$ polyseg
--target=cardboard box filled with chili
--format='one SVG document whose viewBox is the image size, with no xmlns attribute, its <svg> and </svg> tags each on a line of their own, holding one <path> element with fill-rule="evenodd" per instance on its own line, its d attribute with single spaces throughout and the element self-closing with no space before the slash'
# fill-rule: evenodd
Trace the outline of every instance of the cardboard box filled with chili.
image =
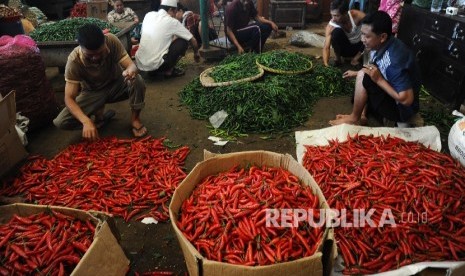
<svg viewBox="0 0 465 276">
<path fill-rule="evenodd" d="M 2 260 L 1 275 L 9 275 L 14 272 L 26 275 L 39 273 L 44 275 L 59 271 L 59 275 L 126 275 L 129 268 L 129 262 L 117 240 L 119 236 L 113 223 L 113 218 L 104 213 L 98 212 L 91 212 L 63 207 L 17 203 L 9 205 L 0 206 L 0 251 Z"/>
<path fill-rule="evenodd" d="M 311 176 L 301 165 L 290 156 L 266 151 L 249 151 L 219 155 L 215 155 L 205 151 L 205 160 L 197 164 L 176 190 L 169 208 L 171 222 L 183 252 L 190 275 L 280 275 L 329 275 L 336 252 L 332 230 L 319 220 L 329 207 L 320 189 Z M 314 220 L 301 219 L 304 213 L 312 215 Z M 299 216 L 295 215 L 298 209 Z"/>
</svg>

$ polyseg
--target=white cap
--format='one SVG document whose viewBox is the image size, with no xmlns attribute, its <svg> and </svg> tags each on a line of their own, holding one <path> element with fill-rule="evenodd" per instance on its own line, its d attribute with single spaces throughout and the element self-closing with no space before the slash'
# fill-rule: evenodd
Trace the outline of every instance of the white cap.
<svg viewBox="0 0 465 276">
<path fill-rule="evenodd" d="M 177 8 L 177 5 L 178 1 L 176 0 L 162 0 L 160 5 L 161 5 Z"/>
</svg>

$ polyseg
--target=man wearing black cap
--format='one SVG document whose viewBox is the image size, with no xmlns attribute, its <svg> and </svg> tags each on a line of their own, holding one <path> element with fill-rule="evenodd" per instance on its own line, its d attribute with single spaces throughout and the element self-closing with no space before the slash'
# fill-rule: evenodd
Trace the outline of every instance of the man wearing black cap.
<svg viewBox="0 0 465 276">
<path fill-rule="evenodd" d="M 94 140 L 98 138 L 98 128 L 115 115 L 114 111 L 110 110 L 104 113 L 105 103 L 112 103 L 128 99 L 132 112 L 131 120 L 132 132 L 135 137 L 141 137 L 147 134 L 147 130 L 141 122 L 140 113 L 144 106 L 145 86 L 144 81 L 138 73 L 138 69 L 129 56 L 118 38 L 112 34 L 104 34 L 98 26 L 93 24 L 87 24 L 79 29 L 77 38 L 79 45 L 70 54 L 67 61 L 64 78 L 66 82 L 64 100 L 66 106 L 53 122 L 56 126 L 63 129 L 82 129 L 82 137 L 89 140 Z M 94 121 L 90 118 L 94 116 Z"/>
</svg>

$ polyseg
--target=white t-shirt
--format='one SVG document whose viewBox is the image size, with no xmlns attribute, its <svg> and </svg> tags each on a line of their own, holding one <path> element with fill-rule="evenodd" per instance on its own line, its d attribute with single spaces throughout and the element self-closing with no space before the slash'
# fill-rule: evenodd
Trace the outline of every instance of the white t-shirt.
<svg viewBox="0 0 465 276">
<path fill-rule="evenodd" d="M 164 10 L 160 9 L 159 11 L 147 13 L 143 20 L 141 32 L 141 38 L 138 51 L 136 52 L 135 59 L 137 67 L 143 71 L 151 71 L 156 70 L 164 63 L 163 56 L 168 52 L 170 44 L 172 43 L 174 36 L 189 41 L 193 36 L 178 20 L 172 17 Z"/>
</svg>

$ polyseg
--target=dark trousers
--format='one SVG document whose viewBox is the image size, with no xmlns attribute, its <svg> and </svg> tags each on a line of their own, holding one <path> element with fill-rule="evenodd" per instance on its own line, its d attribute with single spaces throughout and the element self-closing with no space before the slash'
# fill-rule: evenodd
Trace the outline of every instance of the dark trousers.
<svg viewBox="0 0 465 276">
<path fill-rule="evenodd" d="M 363 85 L 367 92 L 368 98 L 368 110 L 370 114 L 374 115 L 377 120 L 381 121 L 385 118 L 391 121 L 395 122 L 399 122 L 403 121 L 400 114 L 399 109 L 395 100 L 391 97 L 382 89 L 365 73 L 363 80 Z"/>
<path fill-rule="evenodd" d="M 355 44 L 350 43 L 350 42 L 347 36 L 344 31 L 340 28 L 336 28 L 332 31 L 331 36 L 331 44 L 336 55 L 342 57 L 354 57 L 357 53 L 362 51 L 364 50 L 364 46 L 362 42 L 361 41 Z"/>
<path fill-rule="evenodd" d="M 157 71 L 166 71 L 171 69 L 174 68 L 177 63 L 181 57 L 185 55 L 186 52 L 188 47 L 188 43 L 185 39 L 178 38 L 172 42 L 169 48 L 168 53 L 163 56 L 164 63 L 161 65 Z"/>
<path fill-rule="evenodd" d="M 270 35 L 272 30 L 271 25 L 267 24 L 263 24 L 258 22 L 241 29 L 236 30 L 235 34 L 236 38 L 240 44 L 245 46 L 245 47 L 249 48 L 254 52 L 260 54 L 267 39 Z"/>
</svg>

